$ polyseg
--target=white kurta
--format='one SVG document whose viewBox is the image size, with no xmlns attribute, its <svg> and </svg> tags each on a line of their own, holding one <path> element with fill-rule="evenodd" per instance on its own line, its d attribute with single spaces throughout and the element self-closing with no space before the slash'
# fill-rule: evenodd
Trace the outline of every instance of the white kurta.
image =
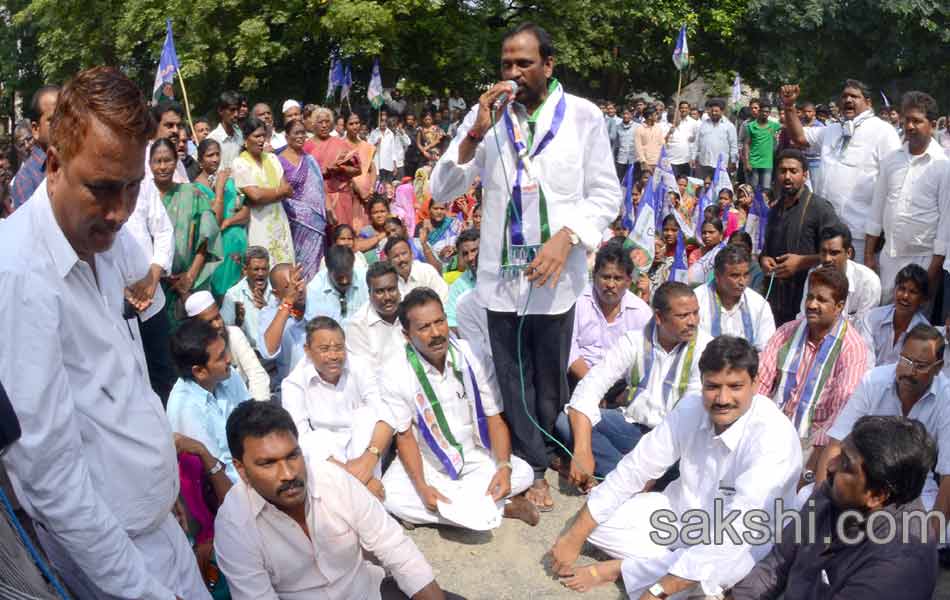
<svg viewBox="0 0 950 600">
<path fill-rule="evenodd" d="M 770 305 L 759 293 L 750 288 L 745 288 L 739 303 L 728 311 L 719 303 L 721 330 L 720 335 L 729 335 L 746 338 L 742 315 L 743 310 L 748 307 L 755 339 L 749 340 L 759 352 L 762 352 L 776 330 L 774 319 Z M 708 334 L 712 336 L 712 306 L 715 301 L 711 296 L 712 292 L 707 284 L 694 289 L 699 305 L 699 327 Z"/>
</svg>

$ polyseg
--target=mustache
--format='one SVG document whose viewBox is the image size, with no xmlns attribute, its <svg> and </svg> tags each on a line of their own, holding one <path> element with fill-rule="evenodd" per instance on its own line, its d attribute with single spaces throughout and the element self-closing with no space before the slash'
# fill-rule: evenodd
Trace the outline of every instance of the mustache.
<svg viewBox="0 0 950 600">
<path fill-rule="evenodd" d="M 712 410 L 723 410 L 734 409 L 738 407 L 734 404 L 721 404 L 717 403 L 710 406 Z"/>
<path fill-rule="evenodd" d="M 286 482 L 280 486 L 277 490 L 277 494 L 281 494 L 295 488 L 303 488 L 305 484 L 299 479 L 294 479 Z"/>
<path fill-rule="evenodd" d="M 438 336 L 429 341 L 429 347 L 431 348 L 443 344 L 447 342 L 447 338 L 444 336 Z"/>
</svg>

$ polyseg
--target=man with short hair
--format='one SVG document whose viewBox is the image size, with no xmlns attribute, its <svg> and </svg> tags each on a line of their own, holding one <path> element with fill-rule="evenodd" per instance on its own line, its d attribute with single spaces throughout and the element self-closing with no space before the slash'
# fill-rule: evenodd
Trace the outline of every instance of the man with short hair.
<svg viewBox="0 0 950 600">
<path fill-rule="evenodd" d="M 622 181 L 626 175 L 630 165 L 634 165 L 633 176 L 636 181 L 639 177 L 638 158 L 635 140 L 635 136 L 637 129 L 642 125 L 633 120 L 632 113 L 629 109 L 624 109 L 621 121 L 617 126 L 617 148 L 614 154 L 618 179 Z"/>
<path fill-rule="evenodd" d="M 58 85 L 44 85 L 35 92 L 30 103 L 28 114 L 32 129 L 33 144 L 29 157 L 22 163 L 10 188 L 10 194 L 14 210 L 23 205 L 34 193 L 46 176 L 46 155 L 50 142 L 50 123 L 55 110 L 60 89 Z"/>
<path fill-rule="evenodd" d="M 568 370 L 574 384 L 582 380 L 593 367 L 603 361 L 609 349 L 628 331 L 640 331 L 652 319 L 652 312 L 648 304 L 635 295 L 630 290 L 635 267 L 622 242 L 609 242 L 599 249 L 595 258 L 592 283 L 578 300 L 575 306 L 573 334 Z M 605 395 L 610 398 L 616 396 L 619 390 Z"/>
<path fill-rule="evenodd" d="M 750 183 L 755 190 L 771 188 L 773 163 L 778 133 L 781 128 L 778 122 L 770 121 L 771 107 L 765 100 L 758 100 L 759 111 L 755 119 L 744 126 L 747 131 L 744 143 L 745 170 L 751 175 Z"/>
<path fill-rule="evenodd" d="M 23 435 L 1 457 L 17 497 L 28 515 L 39 524 L 37 535 L 59 578 L 79 598 L 117 597 L 165 600 L 173 598 L 210 599 L 187 539 L 171 513 L 178 491 L 178 471 L 172 433 L 158 397 L 151 390 L 136 321 L 123 314 L 125 278 L 119 262 L 131 242 L 122 228 L 134 205 L 144 170 L 145 148 L 151 123 L 140 88 L 112 67 L 97 67 L 79 72 L 61 91 L 50 125 L 46 180 L 26 205 L 0 224 L 0 336 L 7 350 L 0 352 L 0 378 L 14 400 Z M 97 184 L 95 195 L 87 186 Z"/>
<path fill-rule="evenodd" d="M 441 298 L 448 298 L 448 286 L 442 277 L 431 264 L 415 260 L 408 240 L 400 237 L 390 237 L 387 241 L 384 248 L 384 254 L 391 262 L 397 271 L 400 296 L 404 298 L 410 291 L 418 287 L 427 287 L 434 290 Z"/>
<path fill-rule="evenodd" d="M 695 290 L 699 308 L 699 327 L 713 338 L 726 334 L 745 338 L 761 353 L 775 332 L 774 318 L 768 302 L 757 292 L 749 286 L 749 267 L 752 260 L 748 251 L 742 246 L 729 243 L 715 257 L 715 276 L 713 281 Z"/>
<path fill-rule="evenodd" d="M 183 122 L 184 110 L 181 105 L 173 101 L 167 101 L 152 107 L 151 112 L 156 126 L 155 135 L 150 144 L 159 139 L 168 139 L 177 149 L 180 140 L 184 134 L 184 126 Z M 189 183 L 190 180 L 185 166 L 179 156 L 173 178 L 174 183 Z M 146 179 L 152 179 L 153 175 L 150 168 L 147 153 L 146 164 Z"/>
<path fill-rule="evenodd" d="M 656 428 L 646 435 L 591 494 L 569 529 L 561 534 L 551 550 L 554 571 L 566 586 L 579 592 L 621 578 L 628 597 L 644 599 L 717 595 L 742 578 L 769 549 L 769 540 L 753 545 L 748 538 L 755 534 L 748 519 L 755 510 L 769 529 L 776 510 L 776 500 L 792 503 L 802 460 L 793 428 L 769 398 L 754 392 L 759 359 L 756 350 L 743 338 L 722 336 L 708 343 L 699 360 L 702 388 L 685 396 Z M 730 522 L 738 537 L 726 535 L 712 543 L 697 540 L 693 513 L 701 510 L 706 515 L 739 515 Z M 586 567 L 574 566 L 585 540 L 615 559 Z M 661 493 L 642 491 L 678 461 L 681 475 Z M 654 520 L 659 511 L 666 511 L 668 528 L 658 533 Z"/>
<path fill-rule="evenodd" d="M 258 344 L 257 348 L 264 360 L 276 360 L 276 376 L 272 378 L 271 384 L 272 390 L 278 389 L 282 381 L 303 356 L 303 347 L 306 337 L 306 320 L 304 316 L 307 309 L 307 293 L 306 284 L 300 277 L 300 265 L 294 266 L 287 263 L 281 263 L 273 267 L 270 272 L 271 296 L 267 304 L 261 311 L 259 321 Z"/>
<path fill-rule="evenodd" d="M 381 393 L 393 413 L 397 430 L 396 443 L 399 459 L 391 465 L 382 480 L 386 490 L 385 507 L 395 516 L 412 524 L 447 524 L 478 530 L 490 530 L 499 526 L 501 517 L 517 518 L 533 526 L 540 520 L 538 509 L 522 495 L 533 482 L 532 469 L 525 461 L 511 454 L 509 431 L 491 385 L 492 368 L 476 360 L 465 341 L 451 338 L 440 297 L 430 288 L 416 288 L 406 296 L 399 307 L 399 319 L 407 342 L 402 353 L 395 355 L 382 367 L 387 377 L 381 380 Z"/>
<path fill-rule="evenodd" d="M 799 117 L 804 128 L 821 128 L 825 127 L 825 123 L 818 117 L 818 110 L 813 102 L 807 101 L 801 104 L 801 113 Z M 820 175 L 821 159 L 821 148 L 820 144 L 811 144 L 803 151 L 808 162 L 810 177 L 812 181 L 816 180 Z"/>
<path fill-rule="evenodd" d="M 226 340 L 215 326 L 201 319 L 188 319 L 182 323 L 171 338 L 171 352 L 180 376 L 170 394 L 167 409 L 168 420 L 173 431 L 200 442 L 220 463 L 207 474 L 212 476 L 223 469 L 232 482 L 237 482 L 237 475 L 228 450 L 225 427 L 227 419 L 237 405 L 249 399 L 250 395 L 239 373 L 232 366 Z"/>
<path fill-rule="evenodd" d="M 892 303 L 872 309 L 866 314 L 861 324 L 861 329 L 866 339 L 869 350 L 875 359 L 875 366 L 894 364 L 899 360 L 900 350 L 909 331 L 920 324 L 930 325 L 929 319 L 920 311 L 927 301 L 929 290 L 929 282 L 927 273 L 920 265 L 910 264 L 899 271 L 896 276 Z"/>
<path fill-rule="evenodd" d="M 277 132 L 271 107 L 266 103 L 261 102 L 255 104 L 252 108 L 251 115 L 263 122 L 267 128 L 267 133 L 265 145 L 265 151 L 277 153 L 287 145 L 286 137 L 281 133 Z"/>
<path fill-rule="evenodd" d="M 731 600 L 804 600 L 817 597 L 886 600 L 893 598 L 932 598 L 934 594 L 938 573 L 935 542 L 920 518 L 913 518 L 923 508 L 918 498 L 937 459 L 937 446 L 920 421 L 894 416 L 866 416 L 859 419 L 841 445 L 841 453 L 830 465 L 829 483 L 820 487 L 798 520 L 790 521 L 782 533 L 781 539 L 744 579 L 734 586 L 727 598 Z M 803 521 L 809 523 L 810 536 L 806 541 L 796 534 Z M 859 518 L 842 523 L 840 518 L 850 510 L 858 512 Z"/>
<path fill-rule="evenodd" d="M 811 184 L 816 194 L 828 200 L 842 220 L 851 230 L 855 248 L 855 260 L 863 262 L 865 254 L 865 236 L 875 186 L 880 174 L 881 161 L 891 152 L 900 147 L 900 138 L 892 126 L 874 115 L 871 105 L 870 90 L 866 84 L 853 79 L 846 79 L 842 85 L 840 104 L 843 121 L 823 128 L 803 128 L 795 109 L 795 102 L 799 94 L 799 85 L 783 85 L 781 95 L 786 111 L 785 126 L 792 143 L 804 148 L 817 144 L 821 146 L 821 176 L 813 179 Z"/>
<path fill-rule="evenodd" d="M 634 135 L 636 154 L 639 160 L 640 172 L 653 171 L 659 161 L 662 148 L 666 138 L 666 127 L 657 121 L 658 116 L 655 106 L 647 106 L 643 113 L 644 121 L 641 127 L 637 128 Z"/>
<path fill-rule="evenodd" d="M 238 116 L 241 106 L 241 98 L 236 92 L 228 90 L 220 94 L 217 105 L 217 111 L 219 119 L 219 125 L 208 135 L 212 139 L 218 141 L 221 147 L 221 161 L 218 169 L 229 169 L 235 158 L 243 151 L 244 141 L 242 132 L 238 124 Z"/>
<path fill-rule="evenodd" d="M 618 132 L 618 128 L 622 118 L 617 115 L 616 105 L 609 100 L 604 107 L 604 115 L 607 132 L 613 154 L 616 157 L 619 145 Z"/>
<path fill-rule="evenodd" d="M 313 457 L 335 461 L 382 499 L 382 459 L 392 439 L 395 425 L 389 410 L 382 401 L 375 378 L 368 376 L 378 365 L 347 354 L 343 329 L 338 322 L 329 317 L 319 316 L 308 322 L 306 329 L 305 356 L 282 382 L 281 404 L 291 415 L 300 435 L 301 442 Z"/>
<path fill-rule="evenodd" d="M 758 387 L 759 393 L 770 397 L 791 420 L 799 436 L 805 456 L 807 470 L 814 472 L 821 449 L 827 442 L 827 431 L 857 386 L 868 367 L 868 351 L 859 331 L 843 314 L 849 292 L 848 280 L 840 270 L 830 266 L 821 266 L 808 275 L 809 290 L 805 304 L 805 317 L 780 326 L 762 353 Z"/>
<path fill-rule="evenodd" d="M 205 117 L 199 117 L 193 120 L 194 128 L 193 137 L 195 146 L 199 145 L 210 133 L 211 129 L 209 120 Z"/>
<path fill-rule="evenodd" d="M 671 166 L 676 177 L 686 176 L 690 175 L 690 162 L 692 155 L 692 148 L 700 122 L 690 116 L 690 104 L 686 101 L 680 101 L 678 105 L 679 119 L 668 132 L 666 137 L 667 153 Z"/>
<path fill-rule="evenodd" d="M 828 201 L 815 195 L 805 184 L 808 165 L 804 155 L 797 150 L 789 149 L 781 152 L 777 157 L 779 196 L 770 211 L 765 234 L 765 245 L 760 256 L 760 264 L 765 278 L 774 275 L 774 279 L 763 285 L 773 286 L 769 299 L 775 321 L 779 326 L 796 318 L 797 311 L 796 307 L 802 297 L 808 270 L 819 264 L 819 234 L 822 229 L 838 221 L 833 208 Z"/>
<path fill-rule="evenodd" d="M 307 285 L 307 307 L 305 319 L 309 320 L 319 316 L 328 316 L 345 326 L 353 315 L 369 301 L 365 280 L 365 272 L 361 269 L 354 268 L 355 255 L 350 247 L 334 245 L 329 248 L 326 257 L 326 268 L 319 272 Z"/>
<path fill-rule="evenodd" d="M 937 103 L 931 96 L 922 92 L 911 91 L 904 94 L 901 104 L 905 128 L 903 145 L 882 157 L 878 177 L 875 184 L 865 232 L 864 263 L 879 273 L 882 285 L 882 298 L 886 301 L 892 297 L 894 276 L 907 264 L 916 264 L 927 270 L 931 289 L 936 293 L 950 242 L 950 159 L 933 136 L 934 124 L 938 115 Z M 885 241 L 879 255 L 877 249 L 882 234 Z"/>
<path fill-rule="evenodd" d="M 210 292 L 202 290 L 195 292 L 189 296 L 185 303 L 185 310 L 188 318 L 195 318 L 209 323 L 218 330 L 224 339 L 233 364 L 249 391 L 250 397 L 258 401 L 270 401 L 270 378 L 261 363 L 242 330 L 235 326 L 227 326 Z"/>
<path fill-rule="evenodd" d="M 853 244 L 848 226 L 838 222 L 822 229 L 819 233 L 819 255 L 820 265 L 834 268 L 845 274 L 849 282 L 849 292 L 843 316 L 855 324 L 861 323 L 870 311 L 880 304 L 881 292 L 881 280 L 871 269 L 852 260 L 854 253 Z M 807 280 L 802 297 L 798 319 L 805 315 L 805 304 L 808 292 Z"/>
<path fill-rule="evenodd" d="M 221 314 L 226 324 L 240 327 L 253 348 L 257 349 L 259 313 L 267 304 L 270 294 L 270 287 L 268 275 L 270 271 L 270 261 L 268 251 L 260 246 L 248 246 L 243 266 L 244 277 L 227 291 L 222 301 Z"/>
<path fill-rule="evenodd" d="M 480 234 L 478 229 L 468 229 L 461 232 L 455 242 L 457 255 L 460 262 L 465 265 L 465 271 L 450 285 L 445 310 L 449 326 L 454 331 L 458 326 L 456 315 L 457 303 L 460 297 L 475 288 L 478 264 L 478 257 L 480 242 Z"/>
<path fill-rule="evenodd" d="M 613 471 L 622 458 L 632 450 L 650 430 L 658 426 L 684 396 L 699 391 L 700 381 L 697 366 L 699 358 L 710 339 L 707 334 L 699 329 L 699 307 L 694 293 L 688 286 L 679 282 L 666 282 L 658 288 L 653 299 L 653 317 L 644 328 L 628 331 L 613 344 L 603 360 L 592 368 L 576 387 L 568 405 L 558 418 L 557 431 L 563 439 L 574 446 L 570 470 L 570 481 L 583 490 L 594 484 L 594 477 L 602 477 Z M 618 408 L 600 408 L 601 400 L 618 380 L 626 381 L 629 391 L 625 405 Z"/>
<path fill-rule="evenodd" d="M 424 556 L 368 490 L 342 468 L 303 451 L 298 443 L 298 433 L 289 412 L 270 403 L 243 402 L 227 421 L 228 446 L 241 479 L 228 493 L 215 519 L 215 554 L 234 600 L 266 599 L 300 600 L 318 598 L 365 600 L 410 597 L 414 600 L 440 600 L 445 598 Z M 379 561 L 379 566 L 363 558 L 364 549 Z M 384 568 L 394 575 L 399 591 L 385 576 Z"/>
<path fill-rule="evenodd" d="M 355 313 L 346 326 L 346 348 L 348 355 L 357 356 L 374 365 L 380 365 L 395 352 L 401 351 L 405 342 L 397 317 L 398 307 L 401 297 L 398 285 L 398 274 L 390 262 L 385 260 L 374 263 L 367 269 L 365 278 L 369 300 Z"/>
<path fill-rule="evenodd" d="M 697 129 L 693 151 L 693 175 L 704 179 L 713 176 L 720 157 L 722 157 L 724 167 L 728 166 L 728 171 L 733 171 L 738 158 L 738 148 L 736 127 L 727 119 L 723 118 L 726 103 L 721 99 L 715 98 L 707 101 L 706 106 L 709 119 L 702 121 Z"/>
<path fill-rule="evenodd" d="M 396 145 L 403 143 L 397 139 L 394 130 L 396 120 L 395 117 L 386 117 L 384 112 L 380 117 L 378 125 L 370 134 L 368 142 L 376 147 L 373 160 L 378 172 L 380 180 L 384 182 L 391 182 L 397 169 L 396 160 Z"/>
</svg>

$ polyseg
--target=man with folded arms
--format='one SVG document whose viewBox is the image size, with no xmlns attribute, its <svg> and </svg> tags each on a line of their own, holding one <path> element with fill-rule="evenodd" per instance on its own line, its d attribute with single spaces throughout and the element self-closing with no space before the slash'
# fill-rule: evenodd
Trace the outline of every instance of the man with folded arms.
<svg viewBox="0 0 950 600">
<path fill-rule="evenodd" d="M 398 308 L 401 297 L 396 268 L 388 261 L 380 261 L 370 265 L 366 272 L 366 286 L 368 290 L 369 301 L 359 308 L 345 327 L 346 333 L 346 347 L 348 355 L 364 358 L 374 365 L 381 365 L 394 353 L 402 351 L 405 341 L 397 316 Z"/>
<path fill-rule="evenodd" d="M 663 599 L 681 592 L 715 595 L 742 579 L 769 550 L 769 544 L 750 544 L 750 539 L 769 532 L 776 498 L 792 503 L 801 466 L 801 453 L 794 428 L 768 397 L 754 394 L 759 355 L 747 340 L 723 335 L 708 344 L 699 361 L 703 393 L 687 395 L 592 492 L 570 528 L 559 538 L 552 549 L 553 569 L 565 586 L 580 592 L 621 577 L 629 597 L 644 600 Z M 734 535 L 724 534 L 720 543 L 700 543 L 684 529 L 692 520 L 685 512 L 703 510 L 707 515 L 740 513 L 731 523 Z M 585 540 L 615 559 L 579 569 L 574 565 Z M 678 460 L 681 476 L 661 493 L 643 491 L 651 480 L 658 478 Z M 768 514 L 759 527 L 750 529 L 741 514 L 754 509 Z M 669 511 L 661 529 L 653 520 L 657 511 Z"/>
</svg>

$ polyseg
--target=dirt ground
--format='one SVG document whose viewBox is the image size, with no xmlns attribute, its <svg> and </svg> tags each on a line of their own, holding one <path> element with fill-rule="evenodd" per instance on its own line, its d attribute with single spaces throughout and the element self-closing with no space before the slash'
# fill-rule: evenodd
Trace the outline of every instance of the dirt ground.
<svg viewBox="0 0 950 600">
<path fill-rule="evenodd" d="M 577 594 L 563 587 L 547 572 L 548 560 L 543 558 L 565 526 L 583 504 L 585 497 L 577 495 L 567 486 L 559 485 L 557 475 L 549 469 L 547 476 L 556 504 L 555 511 L 543 514 L 539 525 L 532 528 L 519 521 L 506 519 L 499 528 L 491 532 L 469 532 L 452 528 L 418 527 L 408 533 L 432 565 L 442 588 L 472 600 L 558 600 L 562 599 L 617 600 L 626 598 L 621 584 L 605 586 L 583 594 Z M 950 570 L 940 570 L 935 600 L 950 600 Z M 581 565 L 604 558 L 587 546 L 581 556 Z"/>
</svg>

